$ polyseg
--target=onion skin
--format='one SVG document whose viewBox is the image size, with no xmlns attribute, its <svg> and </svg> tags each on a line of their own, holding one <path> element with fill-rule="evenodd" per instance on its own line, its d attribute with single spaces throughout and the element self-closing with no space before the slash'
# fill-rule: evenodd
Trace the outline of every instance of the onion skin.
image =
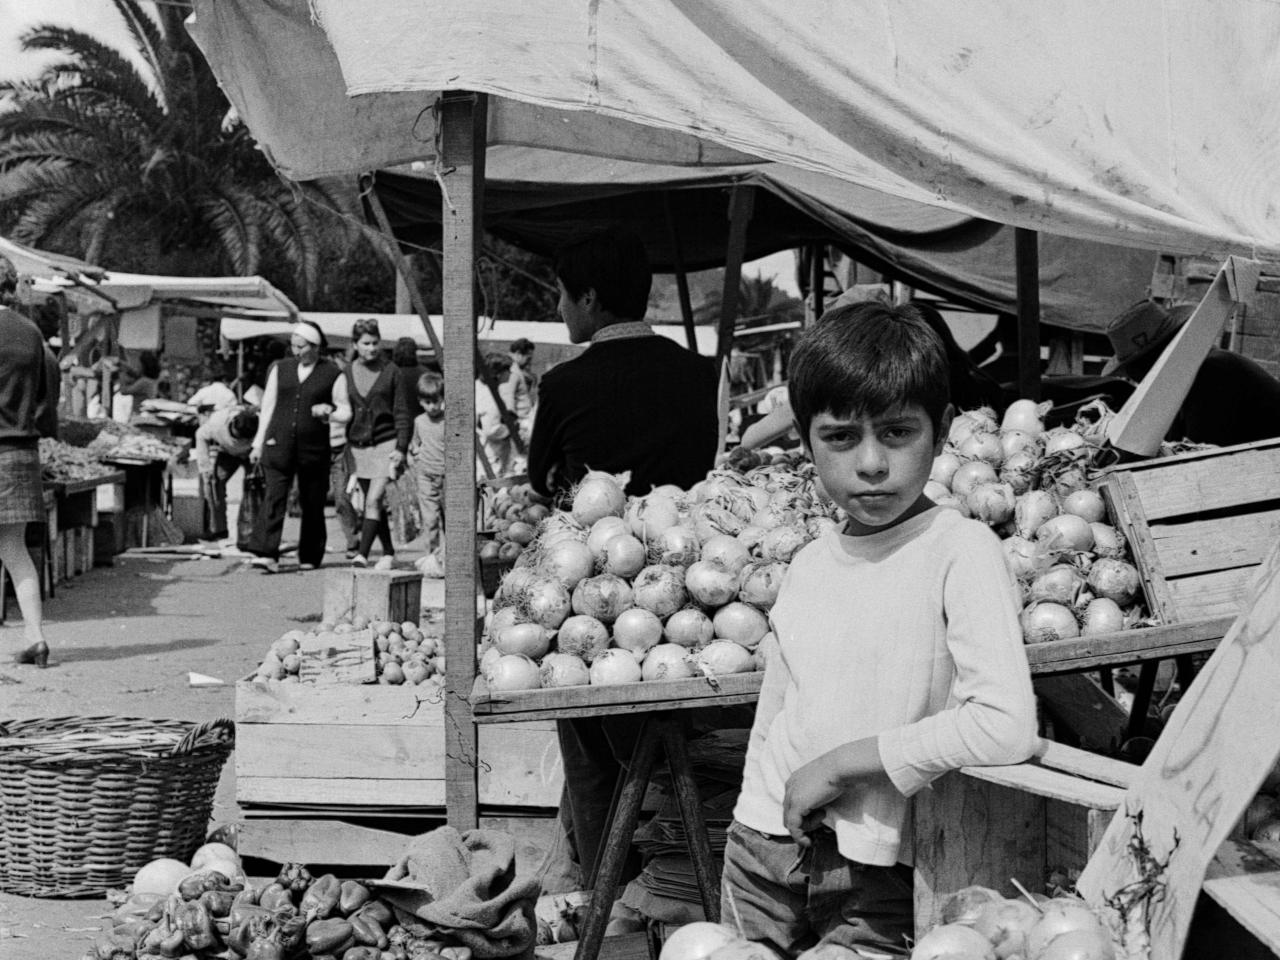
<svg viewBox="0 0 1280 960">
<path fill-rule="evenodd" d="M 1062 514 L 1045 521 L 1035 532 L 1035 537 L 1046 549 L 1060 554 L 1084 552 L 1091 550 L 1093 543 L 1093 533 L 1088 522 L 1077 516 L 1068 514 Z"/>
<path fill-rule="evenodd" d="M 659 960 L 707 960 L 715 950 L 739 939 L 736 933 L 729 927 L 721 924 L 704 921 L 698 921 L 680 927 L 667 937 L 659 955 Z"/>
<path fill-rule="evenodd" d="M 1110 947 L 1110 934 L 1083 901 L 1053 900 L 1043 906 L 1041 920 L 1028 932 L 1028 956 L 1037 958 L 1042 956 L 1051 943 L 1068 934 L 1079 933 L 1101 935 Z M 1115 955 L 1112 951 L 1108 954 L 1097 954 L 1098 960 Z M 1093 958 L 1094 954 L 1084 953 L 1077 956 Z M 1063 960 L 1072 955 L 1063 953 Z"/>
<path fill-rule="evenodd" d="M 947 960 L 958 957 L 968 960 L 995 960 L 995 954 L 989 941 L 970 926 L 962 923 L 949 923 L 935 927 L 918 940 L 911 953 L 911 960 Z"/>
<path fill-rule="evenodd" d="M 1079 625 L 1070 609 L 1062 605 L 1050 602 L 1038 602 L 1030 605 L 1023 610 L 1020 619 L 1025 643 L 1032 644 L 1072 638 L 1079 636 Z"/>
<path fill-rule="evenodd" d="M 1104 558 L 1094 562 L 1089 571 L 1088 580 L 1089 586 L 1096 596 L 1107 598 L 1122 606 L 1129 605 L 1138 595 L 1142 586 L 1136 568 L 1124 561 Z"/>
<path fill-rule="evenodd" d="M 642 675 L 640 664 L 631 652 L 616 648 L 609 648 L 596 657 L 590 667 L 590 680 L 593 685 L 605 685 L 641 681 Z"/>
<path fill-rule="evenodd" d="M 1062 507 L 1062 513 L 1079 516 L 1091 524 L 1106 521 L 1106 506 L 1100 494 L 1096 490 L 1086 489 L 1073 492 L 1064 499 Z"/>
<path fill-rule="evenodd" d="M 697 608 L 686 608 L 676 612 L 669 618 L 664 626 L 664 637 L 670 642 L 691 649 L 704 646 L 714 638 L 714 628 L 711 618 Z"/>
<path fill-rule="evenodd" d="M 1015 504 L 1015 523 L 1018 534 L 1027 539 L 1035 538 L 1040 527 L 1059 513 L 1058 505 L 1050 494 L 1044 491 L 1032 490 L 1019 497 Z"/>
<path fill-rule="evenodd" d="M 654 613 L 660 620 L 665 620 L 675 612 L 684 607 L 688 599 L 687 593 L 684 587 L 684 571 L 677 567 L 658 564 L 646 567 L 637 575 L 632 584 L 634 605 Z"/>
<path fill-rule="evenodd" d="M 539 671 L 540 680 L 543 688 L 585 685 L 591 683 L 587 664 L 580 658 L 569 653 L 551 652 L 543 658 Z"/>
<path fill-rule="evenodd" d="M 972 885 L 953 892 L 943 902 L 939 910 L 939 919 L 942 924 L 951 924 L 956 923 L 972 925 L 981 911 L 987 904 L 1000 902 L 1004 899 L 998 891 L 984 886 Z"/>
<path fill-rule="evenodd" d="M 950 486 L 954 495 L 961 498 L 966 497 L 978 484 L 998 481 L 998 476 L 994 467 L 990 464 L 980 460 L 965 462 L 957 470 L 953 476 Z"/>
<path fill-rule="evenodd" d="M 689 650 L 682 646 L 669 643 L 662 643 L 649 650 L 642 664 L 642 680 L 649 681 L 681 679 L 694 676 L 695 668 L 689 654 Z"/>
<path fill-rule="evenodd" d="M 1095 597 L 1085 608 L 1081 633 L 1085 636 L 1118 632 L 1124 629 L 1124 615 L 1119 605 L 1109 598 Z"/>
</svg>

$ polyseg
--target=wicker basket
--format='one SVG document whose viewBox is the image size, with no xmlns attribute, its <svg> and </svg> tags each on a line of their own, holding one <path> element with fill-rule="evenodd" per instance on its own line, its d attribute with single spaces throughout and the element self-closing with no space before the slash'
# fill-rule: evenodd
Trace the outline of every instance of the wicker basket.
<svg viewBox="0 0 1280 960">
<path fill-rule="evenodd" d="M 234 744 L 234 723 L 226 718 L 196 725 L 187 721 L 113 717 L 65 717 L 0 721 L 0 891 L 36 897 L 97 896 L 110 887 L 126 885 L 139 868 L 158 856 L 187 860 L 204 841 L 221 770 Z"/>
</svg>

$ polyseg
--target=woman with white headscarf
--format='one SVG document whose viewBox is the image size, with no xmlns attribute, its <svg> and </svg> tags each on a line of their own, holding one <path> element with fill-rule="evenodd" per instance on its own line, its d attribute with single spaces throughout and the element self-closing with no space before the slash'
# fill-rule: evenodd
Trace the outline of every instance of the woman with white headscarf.
<svg viewBox="0 0 1280 960">
<path fill-rule="evenodd" d="M 317 325 L 304 320 L 293 327 L 290 339 L 292 356 L 275 362 L 268 372 L 257 433 L 250 454 L 251 461 L 263 465 L 266 481 L 265 499 L 250 542 L 251 563 L 269 574 L 278 570 L 279 549 L 290 489 L 296 475 L 302 516 L 298 552 L 301 570 L 319 568 L 324 556 L 326 541 L 325 504 L 329 481 L 330 453 L 330 419 L 337 411 L 339 420 L 349 419 L 349 412 L 337 409 L 332 390 L 340 374 L 339 366 L 321 357 L 326 339 Z"/>
</svg>

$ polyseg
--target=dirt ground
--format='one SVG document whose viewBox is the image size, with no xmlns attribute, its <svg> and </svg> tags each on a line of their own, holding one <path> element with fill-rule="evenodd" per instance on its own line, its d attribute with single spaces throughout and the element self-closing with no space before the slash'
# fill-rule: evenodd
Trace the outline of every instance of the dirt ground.
<svg viewBox="0 0 1280 960">
<path fill-rule="evenodd" d="M 43 671 L 6 662 L 23 637 L 16 604 L 11 604 L 9 620 L 0 629 L 0 718 L 115 715 L 202 720 L 234 716 L 234 681 L 254 670 L 268 644 L 284 632 L 319 617 L 323 600 L 325 570 L 267 575 L 245 568 L 240 558 L 181 558 L 128 553 L 57 588 L 56 596 L 45 603 L 47 633 L 58 665 Z M 109 907 L 105 898 L 72 900 L 31 899 L 0 893 L 0 959 L 5 960 L 74 960 L 84 954 L 101 928 Z M 214 803 L 213 821 L 220 824 L 237 821 L 233 757 L 225 766 Z M 548 821 L 534 820 L 528 826 L 532 841 L 521 844 L 526 861 L 539 850 L 537 834 L 546 832 Z M 191 687 L 188 676 L 193 672 L 224 680 L 224 686 Z M 423 602 L 443 603 L 441 581 L 427 581 Z M 330 518 L 329 548 L 343 543 L 335 521 Z M 345 564 L 341 553 L 329 553 L 325 567 Z M 286 542 L 296 536 L 296 521 L 291 520 L 285 531 Z M 406 563 L 422 553 L 403 549 L 399 556 Z"/>
</svg>

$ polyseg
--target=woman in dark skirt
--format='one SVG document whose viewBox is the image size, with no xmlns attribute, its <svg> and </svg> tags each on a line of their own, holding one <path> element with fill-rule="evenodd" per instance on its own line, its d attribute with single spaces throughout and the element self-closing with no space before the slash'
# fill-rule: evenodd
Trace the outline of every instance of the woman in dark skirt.
<svg viewBox="0 0 1280 960">
<path fill-rule="evenodd" d="M 19 313 L 0 307 L 0 561 L 12 580 L 24 623 L 24 646 L 13 653 L 13 662 L 46 667 L 50 651 L 42 630 L 42 605 L 39 576 L 25 541 L 28 523 L 45 523 L 42 478 L 38 444 L 39 437 L 56 435 L 59 382 L 57 365 L 45 345 L 38 327 Z"/>
</svg>

